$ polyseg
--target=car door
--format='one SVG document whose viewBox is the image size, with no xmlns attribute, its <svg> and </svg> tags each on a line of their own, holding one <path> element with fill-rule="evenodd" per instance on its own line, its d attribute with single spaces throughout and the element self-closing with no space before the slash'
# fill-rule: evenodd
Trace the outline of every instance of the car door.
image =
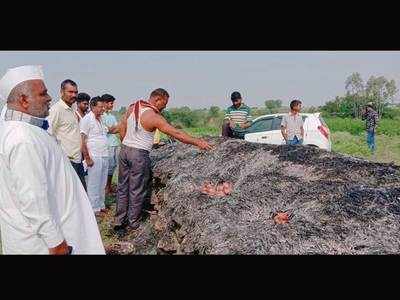
<svg viewBox="0 0 400 300">
<path fill-rule="evenodd" d="M 277 145 L 285 144 L 285 141 L 283 137 L 281 132 L 281 128 L 282 116 L 276 116 L 273 121 L 272 126 L 270 133 L 270 136 L 269 143 Z"/>
<path fill-rule="evenodd" d="M 272 117 L 268 117 L 255 121 L 248 130 L 248 132 L 250 132 L 245 135 L 245 140 L 250 142 L 263 143 L 270 143 L 271 137 L 271 133 L 272 125 L 274 118 Z"/>
</svg>

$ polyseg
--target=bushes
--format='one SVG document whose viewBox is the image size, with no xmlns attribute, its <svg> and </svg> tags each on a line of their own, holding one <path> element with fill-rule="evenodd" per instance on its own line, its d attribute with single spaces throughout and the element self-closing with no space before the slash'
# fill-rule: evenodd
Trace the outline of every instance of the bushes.
<svg viewBox="0 0 400 300">
<path fill-rule="evenodd" d="M 383 119 L 379 121 L 377 133 L 389 136 L 400 136 L 400 119 Z"/>
<path fill-rule="evenodd" d="M 359 119 L 345 118 L 334 118 L 324 117 L 325 120 L 331 132 L 348 132 L 353 135 L 361 135 L 365 133 L 365 122 Z M 389 136 L 400 136 L 400 120 L 396 119 L 381 119 L 378 125 L 377 134 Z"/>
<path fill-rule="evenodd" d="M 348 132 L 353 135 L 358 135 L 362 134 L 365 130 L 365 124 L 362 120 L 349 118 L 333 118 L 325 117 L 324 119 L 328 126 L 331 132 Z"/>
<path fill-rule="evenodd" d="M 383 118 L 394 119 L 398 119 L 400 123 L 400 107 L 385 107 L 383 111 Z"/>
</svg>

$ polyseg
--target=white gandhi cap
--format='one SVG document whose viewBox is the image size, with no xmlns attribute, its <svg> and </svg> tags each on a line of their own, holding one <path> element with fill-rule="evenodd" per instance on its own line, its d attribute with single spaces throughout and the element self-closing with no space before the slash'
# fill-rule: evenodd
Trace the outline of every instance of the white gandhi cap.
<svg viewBox="0 0 400 300">
<path fill-rule="evenodd" d="M 12 90 L 16 86 L 21 83 L 25 81 L 32 80 L 44 80 L 43 69 L 42 71 L 42 66 L 26 65 L 28 66 L 22 66 L 10 69 L 8 69 L 6 73 L 0 80 L 0 100 L 6 101 Z"/>
</svg>

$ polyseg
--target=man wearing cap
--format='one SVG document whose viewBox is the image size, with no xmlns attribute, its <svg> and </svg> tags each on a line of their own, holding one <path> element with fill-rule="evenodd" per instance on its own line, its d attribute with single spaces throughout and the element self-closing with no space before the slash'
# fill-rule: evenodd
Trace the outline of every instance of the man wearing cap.
<svg viewBox="0 0 400 300">
<path fill-rule="evenodd" d="M 117 164 L 119 154 L 120 144 L 120 140 L 117 135 L 112 133 L 107 134 L 109 156 L 108 175 L 107 180 L 106 191 L 106 195 L 109 195 L 115 192 L 112 189 L 112 180 Z M 101 95 L 101 97 L 104 102 L 104 106 L 105 110 L 104 114 L 102 116 L 102 121 L 104 125 L 108 128 L 115 126 L 118 124 L 116 117 L 111 113 L 114 107 L 115 99 L 112 95 L 108 94 Z"/>
<path fill-rule="evenodd" d="M 372 154 L 374 154 L 376 149 L 375 140 L 375 135 L 379 119 L 378 113 L 373 109 L 373 103 L 369 102 L 366 106 L 362 115 L 362 120 L 366 121 L 365 127 L 366 125 L 367 139 L 367 144 Z"/>
<path fill-rule="evenodd" d="M 60 91 L 61 99 L 51 107 L 49 117 L 48 116 L 49 127 L 48 132 L 55 137 L 69 159 L 80 179 L 86 191 L 86 185 L 84 176 L 85 172 L 82 162 L 81 145 L 81 139 L 78 119 L 72 107 L 76 100 L 78 92 L 77 84 L 73 81 L 68 79 L 62 82 Z"/>
<path fill-rule="evenodd" d="M 225 115 L 224 122 L 222 128 L 222 136 L 226 137 L 235 138 L 243 138 L 246 132 L 247 128 L 251 126 L 251 112 L 250 108 L 243 103 L 241 94 L 238 92 L 233 92 L 231 95 L 231 100 L 233 105 L 227 108 Z"/>
<path fill-rule="evenodd" d="M 47 132 L 48 124 L 46 118 L 49 112 L 51 98 L 44 83 L 42 68 L 38 66 L 23 66 L 7 70 L 6 74 L 0 79 L 0 95 L 3 101 L 7 101 L 7 109 L 4 119 L 0 121 L 0 226 L 3 254 L 101 254 L 105 253 L 95 218 L 85 191 L 68 159 L 54 138 Z"/>
</svg>

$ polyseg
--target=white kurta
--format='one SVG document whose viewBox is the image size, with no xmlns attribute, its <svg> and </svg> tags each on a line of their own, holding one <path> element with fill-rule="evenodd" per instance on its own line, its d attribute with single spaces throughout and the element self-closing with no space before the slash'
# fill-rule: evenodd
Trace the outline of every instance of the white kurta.
<svg viewBox="0 0 400 300">
<path fill-rule="evenodd" d="M 74 249 L 72 254 L 105 254 L 104 249 L 96 220 L 86 193 L 79 179 L 70 162 L 54 138 L 41 128 L 21 121 L 6 121 L 0 120 L 0 229 L 4 254 L 48 254 L 48 249 L 57 246 L 65 239 Z"/>
<path fill-rule="evenodd" d="M 108 156 L 109 152 L 108 150 L 107 129 L 102 122 L 97 120 L 93 112 L 90 112 L 84 116 L 80 122 L 80 132 L 87 136 L 87 145 L 90 157 L 93 159 L 94 165 L 88 168 L 87 185 L 87 192 L 94 212 L 99 212 L 100 210 L 105 208 L 105 190 L 107 182 L 108 166 Z"/>
<path fill-rule="evenodd" d="M 5 114 L 7 109 L 7 104 L 4 104 L 1 111 L 0 115 L 0 119 L 4 119 Z"/>
</svg>

